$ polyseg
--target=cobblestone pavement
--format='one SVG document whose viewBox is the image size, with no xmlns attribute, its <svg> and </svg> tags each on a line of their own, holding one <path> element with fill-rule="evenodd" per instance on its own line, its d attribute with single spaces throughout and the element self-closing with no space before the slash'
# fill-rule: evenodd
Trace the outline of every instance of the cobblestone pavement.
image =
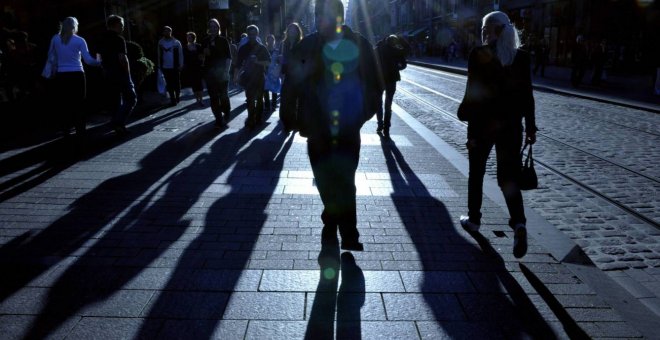
<svg viewBox="0 0 660 340">
<path fill-rule="evenodd" d="M 559 94 L 536 91 L 537 124 L 541 130 L 534 152 L 537 159 L 608 196 L 656 221 L 660 221 L 660 148 L 660 115 L 636 109 Z M 541 188 L 524 193 L 526 201 L 546 219 L 580 245 L 600 269 L 607 270 L 615 278 L 625 277 L 639 297 L 647 300 L 656 312 L 660 314 L 658 276 L 647 274 L 656 273 L 660 263 L 660 230 L 636 218 L 542 166 L 537 166 Z M 464 145 L 465 126 L 428 105 L 434 105 L 454 117 L 465 87 L 465 76 L 447 74 L 430 75 L 428 70 L 412 67 L 404 71 L 404 79 L 399 86 L 400 91 L 395 100 L 417 119 L 466 156 Z M 489 173 L 495 176 L 494 159 L 490 158 Z M 615 166 L 611 162 L 625 166 L 628 170 Z M 642 282 L 635 282 L 636 278 L 643 278 Z"/>
<path fill-rule="evenodd" d="M 234 117 L 226 131 L 214 130 L 210 110 L 196 107 L 188 97 L 181 105 L 142 116 L 131 125 L 132 135 L 119 139 L 102 126 L 92 129 L 85 159 L 68 158 L 69 143 L 61 139 L 19 152 L 4 152 L 0 158 L 3 200 L 0 204 L 0 269 L 4 274 L 0 288 L 0 331 L 4 338 L 164 338 L 295 339 L 316 337 L 417 339 L 460 338 L 485 338 L 654 337 L 648 311 L 631 297 L 626 311 L 609 302 L 614 292 L 587 284 L 583 274 L 553 256 L 538 239 L 531 237 L 528 256 L 518 261 L 511 255 L 512 237 L 503 208 L 487 196 L 484 201 L 485 223 L 480 233 L 467 233 L 457 225 L 458 216 L 466 211 L 466 178 L 450 159 L 457 159 L 452 149 L 441 150 L 398 116 L 393 117 L 392 141 L 385 141 L 375 134 L 375 120 L 365 124 L 357 183 L 359 227 L 366 251 L 352 253 L 320 245 L 320 203 L 306 155 L 304 138 L 283 134 L 275 112 L 257 132 L 243 130 L 243 96 L 233 96 Z M 438 121 L 429 127 L 452 144 L 461 127 Z M 399 95 L 407 111 L 423 119 L 429 112 Z M 597 270 L 598 283 L 612 281 Z M 660 273 L 648 271 L 650 278 Z"/>
</svg>

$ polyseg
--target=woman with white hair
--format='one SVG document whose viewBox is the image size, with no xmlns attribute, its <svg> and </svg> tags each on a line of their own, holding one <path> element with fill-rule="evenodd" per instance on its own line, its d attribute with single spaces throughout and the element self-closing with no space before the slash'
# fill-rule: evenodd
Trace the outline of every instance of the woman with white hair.
<svg viewBox="0 0 660 340">
<path fill-rule="evenodd" d="M 525 121 L 525 142 L 531 144 L 536 141 L 535 110 L 530 71 L 530 55 L 525 51 L 519 49 L 520 43 L 517 31 L 505 13 L 497 11 L 487 14 L 482 21 L 482 46 L 474 48 L 470 54 L 468 64 L 468 77 L 465 95 L 458 111 L 458 118 L 468 122 L 467 145 L 469 156 L 468 203 L 468 215 L 460 218 L 461 226 L 470 231 L 477 231 L 481 224 L 482 189 L 487 160 L 491 150 L 495 146 L 497 161 L 497 181 L 504 195 L 510 216 L 509 225 L 514 231 L 514 256 L 519 258 L 525 255 L 527 250 L 526 225 L 522 195 L 516 179 L 520 178 L 521 158 L 520 152 L 523 138 L 522 117 Z"/>
<path fill-rule="evenodd" d="M 60 32 L 52 37 L 49 50 L 49 58 L 55 58 L 57 67 L 54 86 L 59 112 L 65 112 L 69 115 L 65 121 L 64 129 L 65 135 L 68 135 L 70 128 L 75 125 L 77 139 L 82 147 L 81 140 L 84 136 L 86 126 L 83 103 L 86 97 L 86 80 L 82 60 L 89 66 L 101 66 L 100 55 L 96 59 L 91 56 L 85 39 L 77 35 L 79 23 L 75 17 L 67 17 L 62 21 Z"/>
</svg>

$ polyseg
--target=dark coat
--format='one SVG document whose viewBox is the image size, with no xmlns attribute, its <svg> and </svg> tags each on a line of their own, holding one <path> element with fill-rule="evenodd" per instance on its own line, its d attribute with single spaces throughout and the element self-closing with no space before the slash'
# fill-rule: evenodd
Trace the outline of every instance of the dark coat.
<svg viewBox="0 0 660 340">
<path fill-rule="evenodd" d="M 386 38 L 377 43 L 376 50 L 382 73 L 384 82 L 389 83 L 399 81 L 401 80 L 400 71 L 406 68 L 407 64 L 405 56 L 405 51 L 403 48 L 399 49 L 392 46 L 387 43 Z"/>
<path fill-rule="evenodd" d="M 242 87 L 253 89 L 263 89 L 264 87 L 266 67 L 256 63 L 256 61 L 263 62 L 270 61 L 271 57 L 269 52 L 265 46 L 258 42 L 249 42 L 238 48 L 237 63 L 241 69 L 239 82 Z"/>
<path fill-rule="evenodd" d="M 525 117 L 525 128 L 528 133 L 537 131 L 535 124 L 535 105 L 533 96 L 530 69 L 530 57 L 527 51 L 519 49 L 512 64 L 508 66 L 503 66 L 497 57 L 494 46 L 488 45 L 474 48 L 470 54 L 468 64 L 468 75 L 466 91 L 458 110 L 458 118 L 469 123 L 468 135 L 476 136 L 495 126 L 521 126 L 522 117 Z"/>
<path fill-rule="evenodd" d="M 363 124 L 374 116 L 377 110 L 383 86 L 379 80 L 377 62 L 373 47 L 365 37 L 353 32 L 348 26 L 343 26 L 343 39 L 336 49 L 331 48 L 317 32 L 307 36 L 292 49 L 288 65 L 288 72 L 283 84 L 280 113 L 282 117 L 294 116 L 298 105 L 300 106 L 298 126 L 286 126 L 287 122 L 282 120 L 287 128 L 298 128 L 303 136 L 318 140 L 359 140 L 359 132 Z M 333 70 L 339 72 L 333 75 Z"/>
</svg>

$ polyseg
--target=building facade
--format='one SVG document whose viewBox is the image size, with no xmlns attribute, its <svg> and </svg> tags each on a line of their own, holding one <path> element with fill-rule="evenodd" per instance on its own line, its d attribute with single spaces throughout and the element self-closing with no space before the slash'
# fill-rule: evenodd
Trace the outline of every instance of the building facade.
<svg viewBox="0 0 660 340">
<path fill-rule="evenodd" d="M 655 69 L 660 58 L 659 48 L 660 42 L 657 32 L 660 32 L 660 1 L 656 0 L 478 0 L 382 0 L 389 3 L 393 26 L 391 30 L 415 43 L 424 45 L 424 53 L 430 55 L 443 55 L 449 45 L 453 43 L 459 46 L 458 53 L 460 57 L 464 57 L 470 48 L 480 44 L 481 18 L 490 11 L 497 10 L 506 12 L 520 32 L 524 44 L 529 48 L 533 48 L 545 39 L 550 49 L 549 62 L 560 65 L 570 65 L 571 50 L 577 36 L 582 35 L 588 42 L 589 46 L 593 48 L 604 39 L 607 43 L 609 67 L 636 72 Z"/>
<path fill-rule="evenodd" d="M 398 34 L 412 44 L 418 54 L 446 56 L 449 46 L 453 46 L 457 58 L 465 57 L 472 47 L 480 44 L 481 17 L 490 11 L 499 10 L 506 12 L 519 30 L 526 46 L 532 49 L 543 40 L 549 45 L 549 63 L 568 66 L 572 47 L 578 34 L 584 36 L 591 47 L 606 39 L 608 54 L 608 67 L 640 72 L 656 68 L 660 58 L 660 0 L 346 0 L 346 23 L 374 42 L 390 34 Z M 80 33 L 89 38 L 105 29 L 105 19 L 111 12 L 127 18 L 126 37 L 141 44 L 147 55 L 154 53 L 152 49 L 160 36 L 160 28 L 164 25 L 172 26 L 176 37 L 185 42 L 185 31 L 196 31 L 199 37 L 205 34 L 208 18 L 217 18 L 222 25 L 222 33 L 236 41 L 248 24 L 258 24 L 263 35 L 273 34 L 280 39 L 289 22 L 300 22 L 306 34 L 314 30 L 313 13 L 314 0 L 58 0 L 3 0 L 3 6 L 0 10 L 0 29 L 4 32 L 15 30 L 25 30 L 37 45 L 44 45 L 57 30 L 58 22 L 67 16 L 77 16 L 81 23 Z"/>
</svg>

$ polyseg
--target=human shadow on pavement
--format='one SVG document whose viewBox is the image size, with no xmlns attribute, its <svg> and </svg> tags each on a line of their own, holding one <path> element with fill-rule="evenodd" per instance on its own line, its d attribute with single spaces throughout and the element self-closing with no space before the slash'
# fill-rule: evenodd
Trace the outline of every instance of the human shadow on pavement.
<svg viewBox="0 0 660 340">
<path fill-rule="evenodd" d="M 322 245 L 318 258 L 320 269 L 319 282 L 314 297 L 304 338 L 308 340 L 325 339 L 335 339 L 335 314 L 336 316 L 336 339 L 361 339 L 361 318 L 360 311 L 365 302 L 365 278 L 360 267 L 356 264 L 355 259 L 350 252 L 343 252 L 340 257 L 338 245 Z M 339 278 L 341 276 L 341 284 L 337 290 Z"/>
<path fill-rule="evenodd" d="M 83 250 L 86 255 L 77 262 L 93 263 L 105 259 L 110 260 L 109 249 L 104 249 L 95 255 L 88 252 L 87 243 L 107 239 L 113 235 L 117 237 L 113 242 L 122 242 L 122 232 L 113 233 L 105 229 L 117 230 L 128 226 L 139 211 L 146 204 L 149 197 L 143 198 L 145 192 L 185 159 L 216 137 L 207 126 L 200 126 L 183 132 L 157 147 L 141 160 L 139 169 L 132 172 L 108 179 L 73 202 L 69 207 L 68 212 L 34 235 L 21 236 L 19 241 L 6 244 L 0 248 L 0 269 L 4 273 L 3 282 L 0 286 L 0 302 L 4 300 L 34 279 L 62 262 L 69 263 L 78 258 L 74 254 Z M 100 271 L 90 277 L 90 284 L 100 273 Z M 128 246 L 127 251 L 136 249 Z"/>
<path fill-rule="evenodd" d="M 85 150 L 77 150 L 78 146 L 74 137 L 60 138 L 52 140 L 30 149 L 0 160 L 0 175 L 10 179 L 0 183 L 0 202 L 5 201 L 39 185 L 75 164 L 81 160 L 92 158 L 128 141 L 142 136 L 151 132 L 159 125 L 188 113 L 188 109 L 182 108 L 133 125 L 130 134 L 126 136 L 116 136 L 111 133 L 108 126 L 104 125 L 88 129 L 87 133 L 88 139 L 85 143 Z M 20 173 L 13 177 L 9 178 L 13 173 Z"/>
<path fill-rule="evenodd" d="M 159 328 L 158 338 L 176 338 L 207 339 L 217 337 L 226 315 L 236 311 L 228 311 L 228 304 L 234 291 L 255 291 L 257 287 L 245 288 L 241 282 L 255 282 L 249 279 L 256 272 L 247 270 L 250 260 L 260 257 L 253 252 L 267 218 L 267 207 L 277 188 L 279 175 L 283 167 L 285 157 L 293 142 L 293 138 L 284 133 L 279 124 L 262 139 L 257 139 L 259 131 L 241 130 L 244 140 L 214 143 L 213 150 L 235 154 L 234 159 L 205 165 L 205 172 L 214 171 L 215 177 L 231 169 L 226 178 L 225 187 L 217 193 L 222 196 L 209 205 L 205 204 L 205 222 L 196 233 L 177 259 L 177 265 L 159 294 L 144 310 L 142 316 L 146 317 L 137 338 L 151 337 L 153 329 Z M 218 158 L 212 154 L 208 158 Z M 240 318 L 235 315 L 229 319 Z M 245 141 L 250 143 L 244 148 Z M 258 129 L 263 129 L 263 123 Z"/>
<path fill-rule="evenodd" d="M 349 252 L 345 252 L 341 254 L 341 270 L 340 268 L 341 282 L 337 297 L 337 339 L 361 339 L 361 309 L 365 302 L 365 278 L 361 269 L 356 263 L 354 256 Z"/>
<path fill-rule="evenodd" d="M 409 165 L 393 140 L 382 139 L 381 144 L 393 187 L 392 199 L 411 239 L 422 265 L 420 278 L 413 272 L 401 272 L 407 291 L 419 289 L 427 306 L 407 306 L 417 311 L 416 315 L 428 313 L 428 319 L 437 321 L 440 328 L 432 331 L 449 338 L 537 338 L 549 339 L 556 338 L 552 329 L 538 311 L 525 292 L 508 271 L 502 258 L 497 252 L 490 252 L 487 239 L 481 248 L 470 242 L 457 230 L 444 203 L 434 197 Z M 394 319 L 409 319 L 404 307 L 401 315 L 388 315 Z M 429 159 L 415 161 L 421 163 L 434 161 Z M 419 155 L 419 157 L 435 157 L 432 155 Z M 386 300 L 386 309 L 390 305 Z M 400 306 L 391 305 L 395 309 Z"/>
<path fill-rule="evenodd" d="M 94 310 L 94 304 L 118 295 L 128 299 L 131 306 L 137 307 L 130 316 L 136 317 L 149 300 L 151 294 L 139 293 L 133 289 L 159 289 L 158 281 L 148 270 L 159 272 L 150 266 L 160 266 L 156 261 L 164 257 L 178 256 L 177 248 L 171 248 L 191 227 L 191 216 L 186 215 L 203 193 L 225 169 L 216 165 L 229 163 L 233 157 L 235 148 L 225 149 L 227 145 L 244 143 L 248 140 L 240 138 L 242 131 L 223 135 L 212 144 L 210 151 L 201 153 L 188 165 L 170 174 L 161 181 L 154 181 L 154 186 L 149 187 L 145 194 L 135 198 L 133 203 L 122 216 L 117 216 L 117 221 L 91 246 L 84 251 L 76 262 L 67 268 L 48 292 L 46 303 L 31 328 L 28 338 L 42 338 L 69 318 L 80 313 L 84 314 Z M 172 155 L 158 154 L 159 158 L 153 162 L 165 162 L 169 159 L 183 160 L 171 145 Z M 160 164 L 145 163 L 145 167 L 152 171 L 163 168 Z M 107 264 L 113 255 L 120 257 Z M 126 180 L 125 187 L 134 184 Z M 179 140 L 184 145 L 191 141 Z M 127 286 L 133 290 L 121 290 Z M 196 134 L 193 130 L 186 135 Z M 185 152 L 184 156 L 193 153 Z M 193 152 L 200 147 L 194 147 Z M 156 155 L 150 154 L 148 158 Z"/>
<path fill-rule="evenodd" d="M 304 338 L 307 340 L 326 339 L 334 339 L 334 324 L 337 305 L 337 296 L 340 267 L 340 251 L 338 245 L 328 245 L 322 244 L 321 250 L 318 256 L 318 261 L 320 269 L 319 274 L 319 279 L 310 311 L 309 318 Z"/>
</svg>

